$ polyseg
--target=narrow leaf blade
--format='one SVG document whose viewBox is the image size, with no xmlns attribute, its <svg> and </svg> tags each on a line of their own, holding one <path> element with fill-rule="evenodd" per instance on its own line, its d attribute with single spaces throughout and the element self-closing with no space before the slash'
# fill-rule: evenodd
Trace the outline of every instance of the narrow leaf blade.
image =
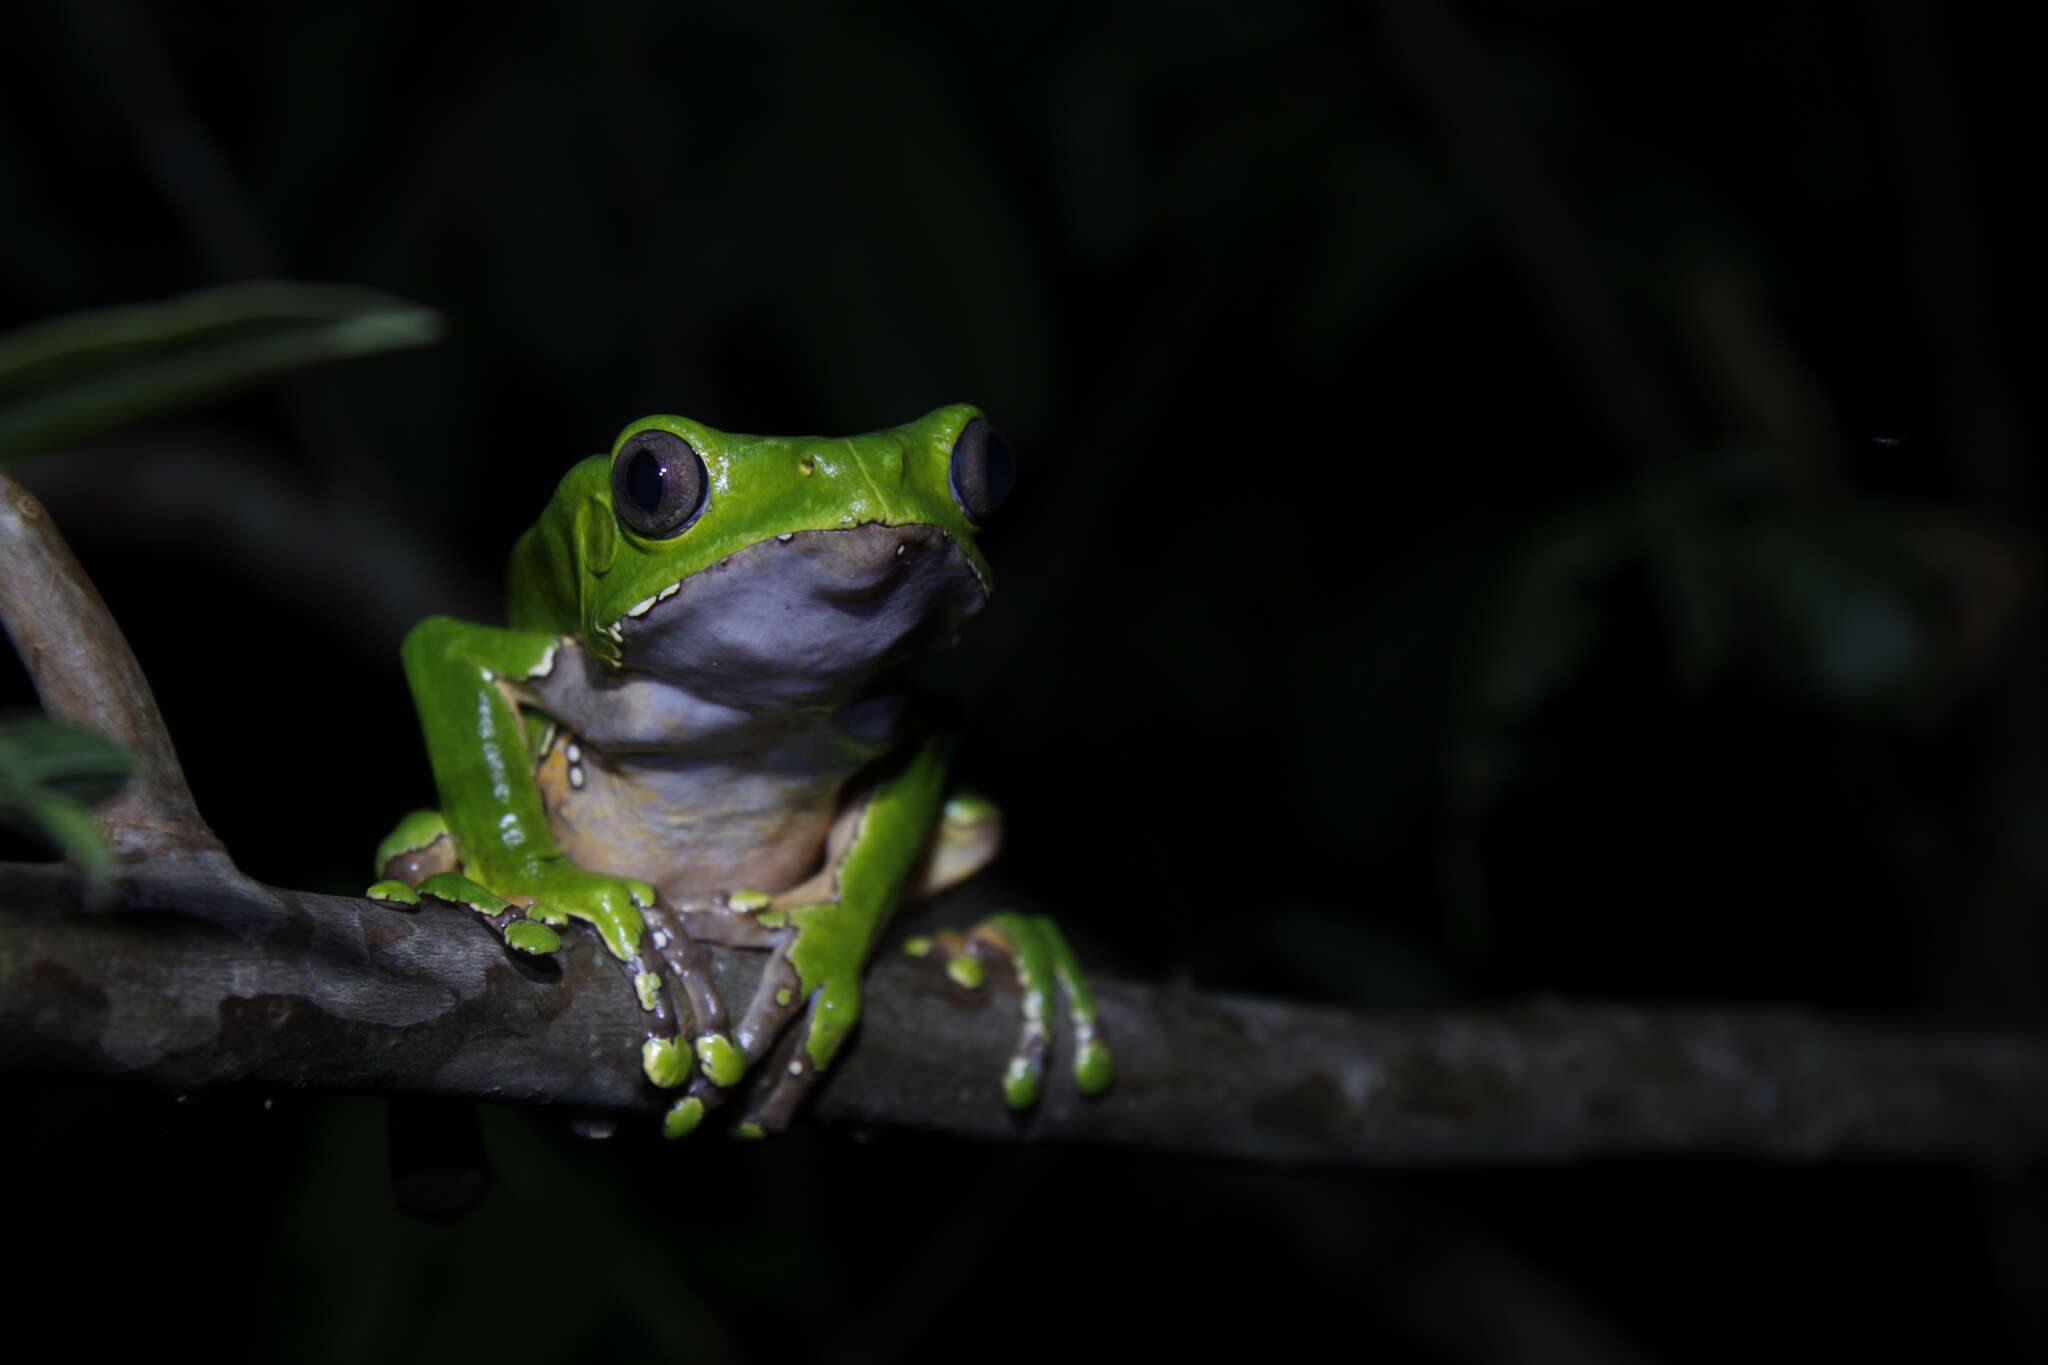
<svg viewBox="0 0 2048 1365">
<path fill-rule="evenodd" d="M 442 319 L 431 310 L 372 289 L 257 280 L 205 290 L 157 303 L 95 310 L 41 322 L 0 337 L 0 462 L 84 440 L 121 426 L 183 408 L 259 381 L 332 361 L 432 343 L 442 335 Z"/>
</svg>

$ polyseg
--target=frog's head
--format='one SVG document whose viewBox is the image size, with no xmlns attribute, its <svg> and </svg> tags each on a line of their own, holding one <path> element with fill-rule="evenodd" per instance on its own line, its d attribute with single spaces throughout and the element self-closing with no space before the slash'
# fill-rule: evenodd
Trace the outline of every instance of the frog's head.
<svg viewBox="0 0 2048 1365">
<path fill-rule="evenodd" d="M 986 602 L 992 579 L 975 537 L 1009 489 L 1012 468 L 1006 444 L 975 407 L 955 404 L 893 429 L 843 439 L 736 436 L 675 415 L 648 416 L 625 427 L 608 456 L 591 457 L 569 472 L 544 518 L 515 550 L 512 591 L 515 624 L 574 632 L 605 662 L 673 678 L 701 696 L 747 707 L 837 705 L 850 698 L 876 671 L 923 647 L 946 644 Z"/>
</svg>

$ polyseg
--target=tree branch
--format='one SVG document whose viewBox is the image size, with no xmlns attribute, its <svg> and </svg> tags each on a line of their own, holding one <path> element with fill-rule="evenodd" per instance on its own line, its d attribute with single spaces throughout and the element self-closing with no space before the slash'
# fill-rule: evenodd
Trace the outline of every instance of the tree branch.
<svg viewBox="0 0 2048 1365">
<path fill-rule="evenodd" d="M 1035 1113 L 1019 1117 L 1002 1107 L 997 1080 L 1021 1022 L 1015 983 L 1002 974 L 976 993 L 953 986 L 937 964 L 888 954 L 869 972 L 862 1039 L 814 1098 L 819 1118 L 942 1129 L 960 1135 L 1088 1138 L 1263 1160 L 1406 1164 L 1554 1161 L 1601 1154 L 1711 1152 L 1780 1157 L 1944 1155 L 2006 1161 L 2048 1148 L 2048 1040 L 2038 1035 L 1937 1035 L 1783 1012 L 1661 1011 L 1542 1004 L 1501 1011 L 1390 1018 L 1111 982 L 1097 990 L 1120 1073 L 1108 1096 L 1087 1102 L 1061 1074 Z M 90 904 L 66 868 L 0 865 L 0 1068 L 131 1079 L 177 1093 L 229 1086 L 521 1100 L 652 1115 L 665 1103 L 639 1071 L 639 1004 L 588 934 L 550 960 L 519 959 L 462 914 L 404 913 L 363 900 L 265 888 L 237 872 L 198 815 L 147 685 L 104 605 L 34 498 L 0 474 L 0 613 L 49 709 L 113 735 L 139 756 L 139 778 L 103 813 L 126 866 L 107 901 Z M 720 988 L 733 1001 L 750 995 L 762 955 L 714 949 Z"/>
<path fill-rule="evenodd" d="M 1782 1011 L 1662 1011 L 1538 1003 L 1498 1011 L 1381 1016 L 1108 982 L 1098 990 L 1120 1071 L 1106 1097 L 1081 1100 L 1062 1070 L 1036 1113 L 1020 1119 L 1004 1110 L 996 1082 L 1019 1021 L 1015 986 L 999 974 L 979 993 L 953 987 L 938 964 L 887 954 L 870 973 L 862 1034 L 815 1100 L 819 1119 L 928 1128 L 988 1138 L 1082 1138 L 1260 1160 L 1413 1165 L 1483 1162 L 1542 1163 L 1600 1155 L 1714 1153 L 1780 1158 L 1941 1156 L 2005 1162 L 2048 1148 L 2048 1039 L 2024 1034 L 1937 1034 Z M 269 889 L 220 872 L 211 859 L 166 857 L 118 885 L 110 908 L 88 913 L 60 868 L 0 867 L 0 1067 L 130 1079 L 178 1093 L 228 1086 L 509 1099 L 653 1117 L 663 1102 L 638 1073 L 639 1008 L 589 935 L 574 935 L 556 967 L 515 958 L 463 914 L 397 911 L 365 901 Z M 744 999 L 761 955 L 715 951 L 721 988 Z"/>
</svg>

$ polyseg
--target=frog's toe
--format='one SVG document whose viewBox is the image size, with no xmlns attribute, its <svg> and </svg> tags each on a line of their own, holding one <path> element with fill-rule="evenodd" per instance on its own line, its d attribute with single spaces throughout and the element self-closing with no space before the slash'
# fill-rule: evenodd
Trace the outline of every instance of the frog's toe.
<svg viewBox="0 0 2048 1365">
<path fill-rule="evenodd" d="M 806 1004 L 804 988 L 799 973 L 789 959 L 790 936 L 785 932 L 771 953 L 738 1030 L 739 1044 L 746 1059 L 758 1059 L 768 1051 Z"/>
<path fill-rule="evenodd" d="M 905 941 L 903 951 L 908 955 L 921 958 L 937 956 L 943 964 L 949 978 L 964 989 L 978 990 L 985 984 L 986 974 L 984 964 L 969 936 L 958 931 L 944 930 L 933 934 L 916 936 Z M 993 932 L 985 922 L 975 932 L 978 939 L 993 937 Z M 1006 956 L 1009 951 L 1007 941 L 998 939 L 995 946 Z"/>
<path fill-rule="evenodd" d="M 1015 967 L 1021 996 L 1021 1025 L 1018 1040 L 1001 1079 L 1005 1102 L 1014 1109 L 1033 1108 L 1042 1094 L 1044 1072 L 1050 1044 L 1050 1025 L 1053 967 L 1049 948 L 1037 919 L 1004 911 L 976 930 L 976 937 L 992 937 L 1003 943 Z"/>
<path fill-rule="evenodd" d="M 1101 1033 L 1095 999 L 1077 959 L 1055 923 L 1047 917 L 1004 912 L 992 916 L 965 934 L 946 932 L 906 942 L 906 951 L 918 956 L 942 955 L 949 975 L 959 985 L 974 990 L 982 984 L 984 957 L 992 953 L 1011 960 L 1021 993 L 1021 1023 L 1017 1042 L 1001 1076 L 1005 1101 L 1015 1110 L 1033 1107 L 1041 1096 L 1051 1036 L 1054 991 L 1064 998 L 1075 1041 L 1073 1071 L 1078 1088 L 1087 1095 L 1099 1094 L 1109 1085 L 1113 1071 L 1111 1052 Z"/>
<path fill-rule="evenodd" d="M 643 911 L 655 950 L 666 965 L 670 979 L 687 1005 L 694 1035 L 693 1047 L 707 1074 L 718 1085 L 736 1084 L 745 1066 L 744 1055 L 732 1035 L 728 1012 L 714 981 L 710 957 L 703 944 L 689 933 L 668 906 L 658 900 Z"/>
<path fill-rule="evenodd" d="M 515 950 L 530 955 L 547 955 L 559 951 L 562 945 L 559 935 L 548 925 L 521 918 L 505 925 L 502 931 L 506 943 Z"/>
<path fill-rule="evenodd" d="M 746 1055 L 728 1034 L 707 1032 L 698 1035 L 693 1046 L 704 1074 L 712 1084 L 721 1087 L 730 1087 L 737 1084 L 744 1074 L 746 1066 Z"/>
<path fill-rule="evenodd" d="M 731 1131 L 736 1137 L 760 1136 L 786 1128 L 830 1062 L 859 1010 L 858 979 L 824 982 L 808 990 L 790 956 L 797 937 L 784 930 L 770 956 L 737 1032 L 744 1060 L 763 1068 L 743 1116 Z"/>
<path fill-rule="evenodd" d="M 1038 916 L 1074 1034 L 1073 1075 L 1082 1094 L 1095 1097 L 1107 1090 L 1114 1076 L 1113 1054 L 1100 1025 L 1099 1010 L 1093 991 L 1077 958 L 1054 920 Z"/>
<path fill-rule="evenodd" d="M 644 1040 L 642 1050 L 643 1073 L 650 1082 L 659 1088 L 672 1089 L 682 1084 L 690 1075 L 692 1064 L 691 1054 L 679 1044 L 680 1040 L 668 1037 L 652 1036 Z"/>
<path fill-rule="evenodd" d="M 557 929 L 567 927 L 570 918 L 565 912 L 546 902 L 537 900 L 526 907 L 525 913 L 528 918 Z"/>
<path fill-rule="evenodd" d="M 372 884 L 364 894 L 367 899 L 402 908 L 417 908 L 420 901 L 419 894 L 403 880 L 388 878 Z"/>
<path fill-rule="evenodd" d="M 687 1037 L 686 1022 L 680 1019 L 659 957 L 652 954 L 615 960 L 639 1004 L 643 1036 L 642 1051 L 643 1072 L 652 1084 L 670 1090 L 688 1080 L 694 1067 L 694 1055 Z"/>
<path fill-rule="evenodd" d="M 663 1118 L 663 1136 L 671 1140 L 685 1138 L 697 1129 L 707 1112 L 707 1106 L 702 1098 L 695 1095 L 689 1095 L 674 1102 Z"/>
<path fill-rule="evenodd" d="M 758 1137 L 782 1131 L 790 1123 L 825 1072 L 825 1065 L 813 1059 L 811 1043 L 816 1020 L 815 1004 L 805 1011 L 804 1026 L 790 1030 L 783 1045 L 775 1048 L 751 1096 L 745 1113 L 731 1131 L 735 1137 Z"/>
<path fill-rule="evenodd" d="M 529 954 L 545 954 L 560 950 L 560 938 L 546 925 L 529 920 L 521 908 L 460 873 L 442 872 L 428 878 L 417 887 L 418 896 L 454 906 L 465 907 L 477 913 L 512 949 Z"/>
</svg>

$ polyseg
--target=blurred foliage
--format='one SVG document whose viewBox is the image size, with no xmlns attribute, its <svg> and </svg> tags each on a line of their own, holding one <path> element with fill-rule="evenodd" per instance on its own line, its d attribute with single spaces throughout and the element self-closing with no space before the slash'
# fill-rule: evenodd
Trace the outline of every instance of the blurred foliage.
<svg viewBox="0 0 2048 1365">
<path fill-rule="evenodd" d="M 1916 508 L 1793 498 L 1765 483 L 1768 473 L 1750 453 L 1739 451 L 1685 474 L 1652 479 L 1629 494 L 1566 514 L 1534 533 L 1503 576 L 1500 593 L 1476 631 L 1471 723 L 1485 731 L 1506 729 L 1535 720 L 1542 704 L 1577 683 L 1598 658 L 1605 632 L 1621 628 L 1624 618 L 1604 603 L 1607 588 L 1633 571 L 1656 587 L 1673 688 L 1694 694 L 1739 678 L 1791 690 L 1807 704 L 1886 719 L 1911 718 L 1978 669 L 2034 586 L 2036 558 L 2026 545 L 1981 526 Z M 1958 607 L 1977 608 L 1966 621 Z"/>
<path fill-rule="evenodd" d="M 261 281 L 202 290 L 156 304 L 105 308 L 63 316 L 0 335 L 0 462 L 93 439 L 115 429 L 205 402 L 247 385 L 334 360 L 427 344 L 440 335 L 440 319 L 430 311 L 366 289 Z"/>
<path fill-rule="evenodd" d="M 111 854 L 91 814 L 91 808 L 115 793 L 133 769 L 123 749 L 96 733 L 60 723 L 42 715 L 0 714 L 0 820 L 46 841 L 96 880 L 104 880 L 112 870 Z"/>
<path fill-rule="evenodd" d="M 329 361 L 428 343 L 439 335 L 439 321 L 433 313 L 374 291 L 282 282 L 253 282 L 202 290 L 164 302 L 72 313 L 0 335 L 0 462 L 87 440 L 223 395 L 243 386 Z M 94 734 L 37 716 L 0 720 L 0 819 L 39 836 L 98 880 L 111 871 L 111 855 L 89 809 L 116 790 L 131 768 L 117 746 Z"/>
</svg>

